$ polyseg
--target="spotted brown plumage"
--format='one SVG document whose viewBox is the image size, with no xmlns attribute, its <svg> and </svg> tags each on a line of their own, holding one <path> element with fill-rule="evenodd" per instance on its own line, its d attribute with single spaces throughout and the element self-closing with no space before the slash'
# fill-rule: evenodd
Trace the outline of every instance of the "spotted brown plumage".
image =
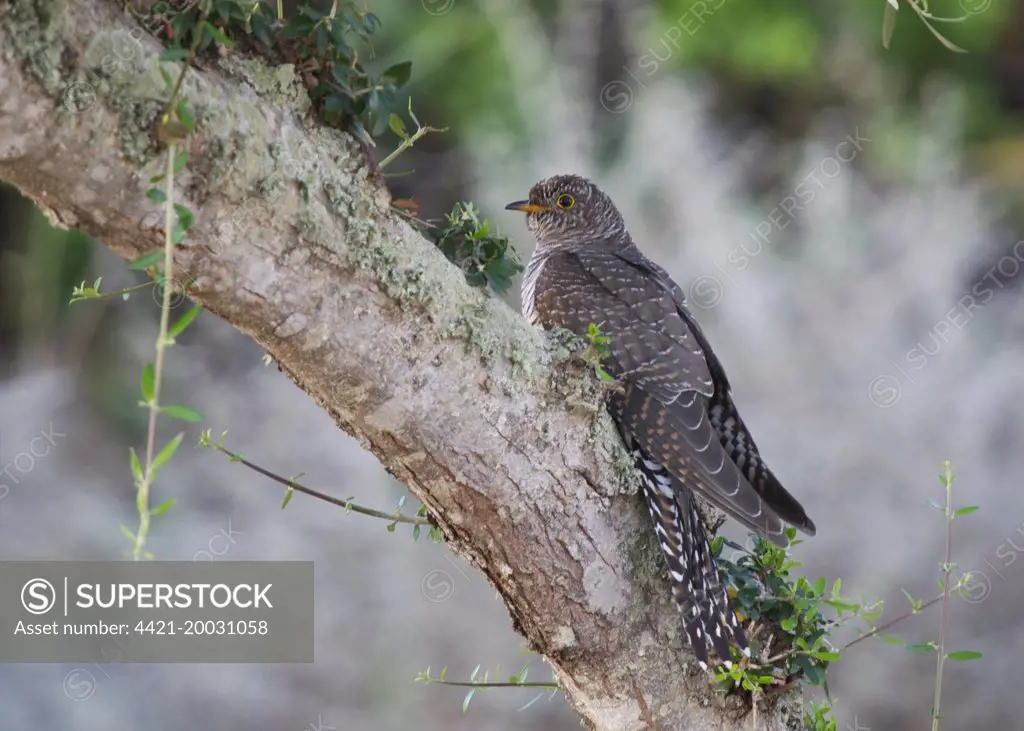
<svg viewBox="0 0 1024 731">
<path fill-rule="evenodd" d="M 585 178 L 562 174 L 534 184 L 528 200 L 511 203 L 507 208 L 525 212 L 537 245 L 525 272 L 522 292 L 524 313 L 532 324 L 548 328 L 558 326 L 583 335 L 593 323 L 609 338 L 605 368 L 621 386 L 610 395 L 608 407 L 641 476 L 642 490 L 670 575 L 673 591 L 696 657 L 706 667 L 708 642 L 728 665 L 730 643 L 747 652 L 747 643 L 722 583 L 692 494 L 697 493 L 744 525 L 779 546 L 789 545 L 784 530 L 788 523 L 813 536 L 815 525 L 765 464 L 732 399 L 726 374 L 686 304 L 682 291 L 660 266 L 646 258 L 632 241 L 621 216 L 609 197 Z"/>
</svg>

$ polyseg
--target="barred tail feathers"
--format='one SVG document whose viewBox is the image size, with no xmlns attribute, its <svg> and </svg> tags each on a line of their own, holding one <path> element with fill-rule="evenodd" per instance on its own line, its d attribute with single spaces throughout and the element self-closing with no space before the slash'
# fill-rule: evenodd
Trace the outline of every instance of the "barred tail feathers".
<svg viewBox="0 0 1024 731">
<path fill-rule="evenodd" d="M 642 479 L 643 493 L 668 567 L 673 593 L 683 618 L 683 623 L 695 655 L 703 668 L 708 666 L 708 640 L 726 666 L 731 666 L 729 645 L 734 645 L 749 656 L 747 641 L 719 578 L 718 570 L 694 499 L 689 490 L 675 482 L 674 478 L 659 464 L 637 449 L 633 455 Z"/>
</svg>

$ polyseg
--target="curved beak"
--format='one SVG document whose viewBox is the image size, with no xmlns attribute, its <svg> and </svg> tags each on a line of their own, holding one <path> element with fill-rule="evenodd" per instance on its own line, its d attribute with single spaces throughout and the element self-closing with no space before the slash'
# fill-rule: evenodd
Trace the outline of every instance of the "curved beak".
<svg viewBox="0 0 1024 731">
<path fill-rule="evenodd" d="M 505 210 L 513 210 L 523 212 L 528 214 L 551 210 L 548 206 L 531 203 L 529 200 L 514 201 L 505 206 Z"/>
</svg>

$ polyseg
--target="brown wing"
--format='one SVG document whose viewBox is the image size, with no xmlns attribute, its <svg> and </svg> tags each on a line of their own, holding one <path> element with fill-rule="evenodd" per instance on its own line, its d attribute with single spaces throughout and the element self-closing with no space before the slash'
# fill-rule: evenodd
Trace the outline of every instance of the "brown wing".
<svg viewBox="0 0 1024 731">
<path fill-rule="evenodd" d="M 611 354 L 610 373 L 620 379 L 634 383 L 666 403 L 672 403 L 684 392 L 696 392 L 706 396 L 713 394 L 714 386 L 703 352 L 684 321 L 679 316 L 670 294 L 623 261 L 612 256 L 583 260 L 571 253 L 549 255 L 538 275 L 535 304 L 538 320 L 546 326 L 558 326 L 577 333 L 585 333 L 591 323 L 598 325 L 610 339 L 609 346 Z"/>
<path fill-rule="evenodd" d="M 758 456 L 752 440 L 737 437 L 737 419 L 730 421 L 732 433 L 719 432 L 709 415 L 709 409 L 720 415 L 722 398 L 731 403 L 723 370 L 687 311 L 677 284 L 634 249 L 622 252 L 593 251 L 552 255 L 539 275 L 536 306 L 541 323 L 584 333 L 590 323 L 600 324 L 608 338 L 611 357 L 605 368 L 625 386 L 625 393 L 613 395 L 608 406 L 612 414 L 654 460 L 661 462 L 673 475 L 744 525 L 780 545 L 787 545 L 783 522 L 773 505 L 778 504 L 783 517 L 811 533 L 814 527 L 797 503 L 774 478 L 754 480 L 763 489 L 759 492 L 735 462 L 737 447 Z"/>
</svg>

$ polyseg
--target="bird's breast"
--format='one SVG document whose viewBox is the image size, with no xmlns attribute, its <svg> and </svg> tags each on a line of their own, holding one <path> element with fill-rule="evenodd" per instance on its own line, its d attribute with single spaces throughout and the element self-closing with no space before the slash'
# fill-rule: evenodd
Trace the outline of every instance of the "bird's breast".
<svg viewBox="0 0 1024 731">
<path fill-rule="evenodd" d="M 523 314 L 530 323 L 535 326 L 541 325 L 537 308 L 537 286 L 540 279 L 542 270 L 549 257 L 540 255 L 535 251 L 528 264 L 525 271 L 521 290 L 522 308 Z"/>
</svg>

